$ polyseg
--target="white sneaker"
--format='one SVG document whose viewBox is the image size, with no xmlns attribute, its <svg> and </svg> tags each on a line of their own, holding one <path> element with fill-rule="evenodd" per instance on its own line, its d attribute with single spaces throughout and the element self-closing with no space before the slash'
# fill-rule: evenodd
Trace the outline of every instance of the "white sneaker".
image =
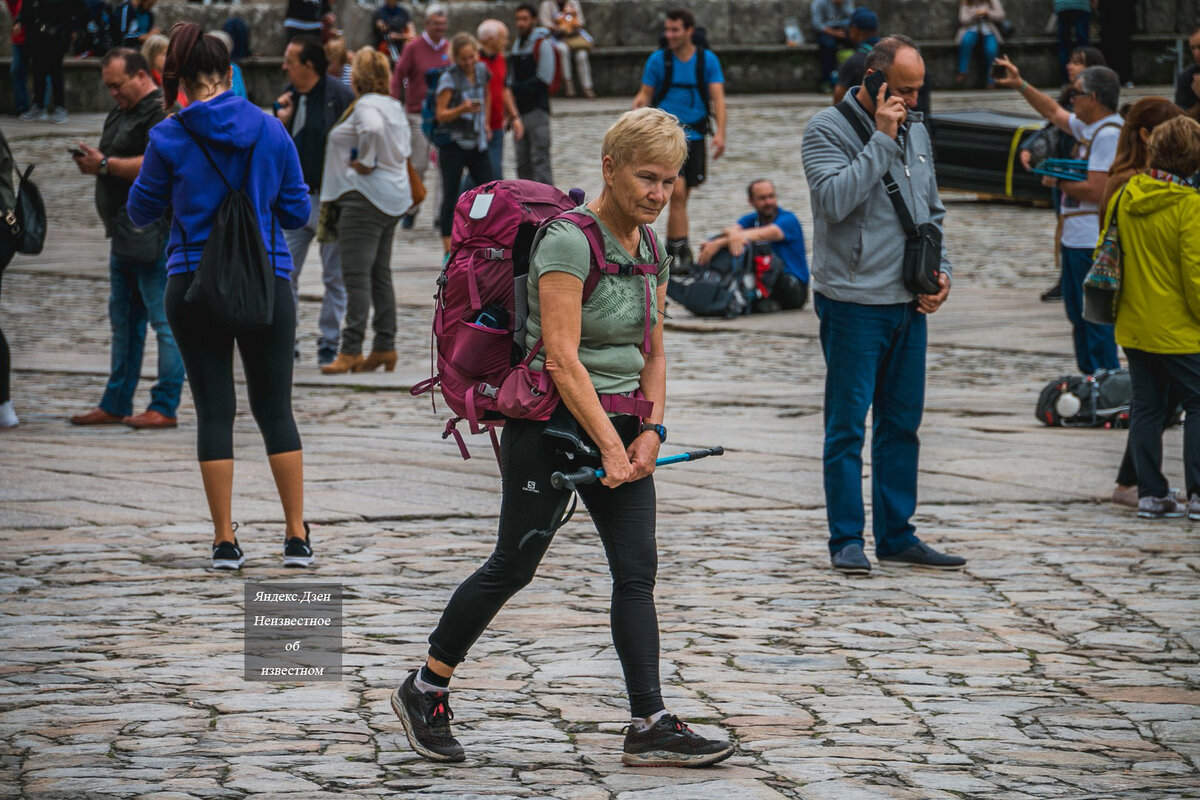
<svg viewBox="0 0 1200 800">
<path fill-rule="evenodd" d="M 11 428 L 15 427 L 19 424 L 19 420 L 13 408 L 11 401 L 0 404 L 0 429 Z"/>
<path fill-rule="evenodd" d="M 48 116 L 48 121 L 54 124 L 65 124 L 68 120 L 68 112 L 66 108 L 61 106 L 55 108 Z"/>
<path fill-rule="evenodd" d="M 47 120 L 47 115 L 44 108 L 37 106 L 33 106 L 19 116 L 19 119 L 23 121 L 43 121 Z"/>
</svg>

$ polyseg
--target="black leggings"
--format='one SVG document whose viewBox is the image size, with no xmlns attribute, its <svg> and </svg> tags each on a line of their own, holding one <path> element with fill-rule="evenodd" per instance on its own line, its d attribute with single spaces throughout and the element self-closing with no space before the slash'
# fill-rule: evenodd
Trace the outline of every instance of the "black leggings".
<svg viewBox="0 0 1200 800">
<path fill-rule="evenodd" d="M 184 303 L 183 298 L 194 277 L 194 272 L 169 277 L 165 294 L 166 315 L 185 366 L 198 421 L 198 461 L 233 459 L 233 427 L 236 410 L 236 396 L 233 375 L 233 351 L 235 342 L 241 356 L 252 413 L 263 437 L 268 455 L 301 450 L 301 443 L 291 408 L 291 398 L 296 320 L 290 282 L 282 278 L 275 278 L 274 320 L 269 327 L 244 333 L 232 331 L 215 325 L 200 307 Z"/>
<path fill-rule="evenodd" d="M 5 337 L 1 328 L 0 331 L 0 404 L 8 402 L 11 398 L 10 374 L 11 370 L 11 354 Z M 4 268 L 0 268 L 0 278 L 2 278 Z M 1 314 L 0 319 L 4 319 Z"/>
<path fill-rule="evenodd" d="M 555 452 L 555 439 L 542 435 L 547 423 L 517 420 L 507 422 L 502 433 L 503 493 L 497 546 L 487 562 L 457 588 L 429 640 L 431 656 L 450 665 L 458 665 L 506 601 L 531 581 L 553 535 L 544 533 L 561 517 L 571 493 L 552 489 L 549 478 L 553 470 L 577 468 Z M 580 496 L 589 510 L 604 547 L 613 581 L 610 616 L 613 639 L 623 669 L 633 717 L 647 717 L 663 709 L 659 678 L 659 633 L 653 594 L 657 564 L 655 529 L 655 490 L 652 476 L 610 490 L 598 483 L 580 489 Z M 619 416 L 616 427 L 627 445 L 639 432 L 636 418 Z"/>
<path fill-rule="evenodd" d="M 52 100 L 55 107 L 65 107 L 63 61 L 70 43 L 69 38 L 59 35 L 51 35 L 31 34 L 28 40 L 28 47 L 35 90 L 33 106 L 40 105 L 44 98 L 46 80 L 50 80 L 52 91 Z"/>
<path fill-rule="evenodd" d="M 455 205 L 459 197 L 463 170 L 467 169 L 476 187 L 493 180 L 490 158 L 486 150 L 467 150 L 452 142 L 438 149 L 438 161 L 442 177 L 442 205 L 439 223 L 441 236 L 451 236 Z"/>
</svg>

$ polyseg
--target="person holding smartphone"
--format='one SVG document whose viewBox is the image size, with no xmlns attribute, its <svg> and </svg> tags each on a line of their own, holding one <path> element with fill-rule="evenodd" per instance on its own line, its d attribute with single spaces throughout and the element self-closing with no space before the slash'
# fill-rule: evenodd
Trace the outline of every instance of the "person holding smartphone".
<svg viewBox="0 0 1200 800">
<path fill-rule="evenodd" d="M 81 174 L 96 176 L 95 201 L 110 241 L 109 271 L 110 291 L 108 305 L 112 342 L 111 368 L 107 384 L 98 405 L 69 419 L 75 425 L 126 424 L 136 428 L 174 428 L 185 375 L 184 365 L 163 307 L 167 280 L 165 265 L 169 222 L 161 221 L 142 227 L 134 226 L 125 209 L 133 181 L 138 177 L 153 128 L 164 119 L 163 94 L 152 79 L 150 65 L 138 50 L 115 48 L 101 60 L 101 77 L 116 105 L 106 118 L 98 148 L 79 142 L 68 149 Z M 158 373 L 146 412 L 134 415 L 133 402 L 140 376 L 148 323 L 154 329 L 158 346 Z"/>
<path fill-rule="evenodd" d="M 444 253 L 449 254 L 455 203 L 459 197 L 463 170 L 468 170 L 473 184 L 479 186 L 493 179 L 492 166 L 487 152 L 490 137 L 487 116 L 482 110 L 490 106 L 489 82 L 491 75 L 489 69 L 478 58 L 479 44 L 473 35 L 464 32 L 454 35 L 450 44 L 451 66 L 443 72 L 437 85 L 435 118 L 438 128 L 449 136 L 451 142 L 439 148 L 439 164 L 442 174 L 442 206 L 439 221 Z"/>
<path fill-rule="evenodd" d="M 894 34 L 880 40 L 867 56 L 865 81 L 839 105 L 816 113 L 804 133 L 801 154 L 814 211 L 812 287 L 822 349 L 826 361 L 824 479 L 832 567 L 842 573 L 867 574 L 872 566 L 864 552 L 863 449 L 867 413 L 872 415 L 872 518 L 875 553 L 882 566 L 961 569 L 966 559 L 940 552 L 920 540 L 911 521 L 916 509 L 919 453 L 918 433 L 923 412 L 928 315 L 937 312 L 949 295 L 951 266 L 943 251 L 936 294 L 915 294 L 903 281 L 906 236 L 896 207 L 889 197 L 884 176 L 891 176 L 914 223 L 942 228 L 946 209 L 939 198 L 929 135 L 915 110 L 925 79 L 925 64 L 913 40 Z"/>
</svg>

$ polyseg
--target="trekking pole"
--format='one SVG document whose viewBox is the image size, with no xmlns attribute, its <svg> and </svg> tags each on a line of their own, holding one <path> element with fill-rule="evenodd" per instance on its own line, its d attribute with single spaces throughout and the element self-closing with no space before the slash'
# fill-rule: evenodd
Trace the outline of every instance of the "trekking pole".
<svg viewBox="0 0 1200 800">
<path fill-rule="evenodd" d="M 594 483 L 606 474 L 603 469 L 584 467 L 574 472 L 566 473 L 559 471 L 554 472 L 551 477 L 551 484 L 556 490 L 565 488 L 573 490 L 580 486 L 585 486 Z M 658 458 L 655 463 L 656 467 L 697 460 L 711 456 L 719 456 L 725 454 L 722 446 L 715 447 Z"/>
</svg>

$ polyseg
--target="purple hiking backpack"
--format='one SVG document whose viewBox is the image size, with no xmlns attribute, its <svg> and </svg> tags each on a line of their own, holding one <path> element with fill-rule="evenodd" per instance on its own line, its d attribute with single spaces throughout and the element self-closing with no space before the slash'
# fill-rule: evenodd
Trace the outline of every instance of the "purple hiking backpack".
<svg viewBox="0 0 1200 800">
<path fill-rule="evenodd" d="M 658 271 L 659 249 L 651 229 L 643 227 L 656 263 L 631 267 L 607 263 L 602 232 L 592 216 L 571 211 L 582 202 L 582 192 L 573 189 L 571 197 L 554 187 L 526 180 L 493 181 L 462 194 L 455 206 L 450 255 L 438 279 L 433 326 L 437 357 L 429 379 L 414 386 L 410 394 L 421 395 L 438 387 L 455 416 L 448 421 L 441 437 L 453 436 L 464 459 L 470 458 L 457 424 L 465 420 L 472 434 L 489 433 L 499 461 L 498 441 L 494 430 L 510 418 L 547 420 L 560 400 L 549 374 L 529 367 L 541 348 L 541 340 L 526 354 L 527 280 L 531 256 L 542 231 L 554 220 L 565 220 L 579 226 L 590 244 L 592 264 L 582 293 L 585 304 L 604 273 L 642 276 L 646 293 L 646 316 L 643 351 L 649 353 L 653 299 L 649 277 Z M 609 412 L 648 417 L 653 405 L 637 393 L 630 395 L 601 395 L 602 406 Z"/>
</svg>

